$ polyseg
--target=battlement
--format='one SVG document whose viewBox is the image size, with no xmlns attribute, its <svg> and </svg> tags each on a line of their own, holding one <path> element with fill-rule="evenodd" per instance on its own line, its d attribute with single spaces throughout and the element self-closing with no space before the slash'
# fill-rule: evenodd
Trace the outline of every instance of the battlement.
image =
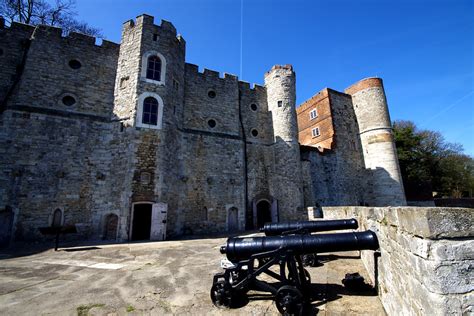
<svg viewBox="0 0 474 316">
<path fill-rule="evenodd" d="M 214 79 L 225 80 L 234 82 L 238 80 L 238 78 L 236 75 L 225 73 L 221 73 L 217 71 L 204 68 L 202 72 L 199 71 L 199 66 L 194 64 L 189 63 L 185 63 L 185 70 L 188 75 L 200 76 L 203 77 Z"/>
<path fill-rule="evenodd" d="M 265 73 L 265 77 L 266 76 L 270 74 L 276 70 L 286 70 L 292 72 L 294 72 L 293 67 L 291 64 L 287 64 L 285 65 L 274 65 L 270 70 Z"/>
<path fill-rule="evenodd" d="M 153 16 L 146 14 L 141 15 L 137 16 L 135 21 L 132 19 L 127 21 L 123 23 L 123 29 L 128 30 L 133 28 L 137 26 L 140 26 L 144 28 L 149 28 L 156 29 L 156 33 L 168 33 L 171 37 L 175 37 L 180 44 L 185 44 L 185 41 L 182 35 L 178 34 L 176 29 L 174 25 L 170 22 L 162 19 L 160 25 L 155 24 Z"/>
<path fill-rule="evenodd" d="M 243 91 L 260 92 L 265 92 L 266 90 L 267 89 L 263 86 L 255 83 L 251 84 L 249 82 L 243 81 L 238 81 L 239 87 L 239 89 Z"/>
</svg>

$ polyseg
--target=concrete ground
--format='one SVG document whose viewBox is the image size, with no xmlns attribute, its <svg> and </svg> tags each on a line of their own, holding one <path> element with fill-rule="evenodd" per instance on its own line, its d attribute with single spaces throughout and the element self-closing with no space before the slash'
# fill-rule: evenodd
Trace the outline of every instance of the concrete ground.
<svg viewBox="0 0 474 316">
<path fill-rule="evenodd" d="M 214 307 L 209 297 L 213 274 L 221 271 L 219 247 L 225 243 L 226 238 L 209 238 L 188 240 L 123 244 L 96 245 L 92 246 L 63 248 L 56 252 L 52 249 L 43 250 L 35 249 L 0 251 L 0 315 L 268 315 L 279 315 L 275 305 L 272 300 L 251 299 L 247 305 L 237 309 L 226 310 Z M 320 293 L 317 300 L 313 302 L 310 314 L 319 315 L 385 315 L 382 305 L 373 290 L 350 291 L 343 287 L 341 281 L 346 273 L 358 272 L 368 281 L 368 277 L 361 261 L 357 258 L 358 252 L 331 254 L 324 257 L 325 262 L 323 266 L 309 269 L 313 285 L 313 291 Z"/>
</svg>

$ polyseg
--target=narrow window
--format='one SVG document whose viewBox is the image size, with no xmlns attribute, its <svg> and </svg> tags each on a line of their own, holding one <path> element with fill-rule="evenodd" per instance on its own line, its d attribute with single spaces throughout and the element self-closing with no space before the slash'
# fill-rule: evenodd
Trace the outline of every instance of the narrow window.
<svg viewBox="0 0 474 316">
<path fill-rule="evenodd" d="M 146 78 L 158 81 L 161 81 L 161 67 L 162 63 L 160 58 L 158 56 L 154 55 L 148 58 L 147 71 Z"/>
<path fill-rule="evenodd" d="M 253 102 L 250 106 L 251 110 L 253 111 L 257 111 L 258 108 L 256 104 L 254 103 Z"/>
<path fill-rule="evenodd" d="M 157 125 L 158 117 L 158 102 L 155 98 L 151 97 L 146 97 L 143 104 L 142 123 L 144 124 L 153 125 Z"/>
<path fill-rule="evenodd" d="M 314 109 L 310 111 L 310 120 L 314 120 L 313 119 L 317 118 L 318 114 L 317 116 L 317 111 L 318 110 Z"/>
<path fill-rule="evenodd" d="M 317 128 L 313 128 L 312 131 L 312 137 L 316 137 L 320 136 L 320 132 L 319 127 L 315 127 Z"/>
<path fill-rule="evenodd" d="M 153 41 L 157 41 L 158 39 L 158 34 L 153 34 Z"/>
<path fill-rule="evenodd" d="M 283 105 L 282 101 L 278 101 L 277 105 L 279 106 L 277 107 L 282 107 L 282 103 Z"/>
</svg>

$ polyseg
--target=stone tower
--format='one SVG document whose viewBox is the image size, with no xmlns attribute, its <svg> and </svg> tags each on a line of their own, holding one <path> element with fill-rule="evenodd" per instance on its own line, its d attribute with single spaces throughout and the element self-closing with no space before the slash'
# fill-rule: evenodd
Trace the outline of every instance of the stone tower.
<svg viewBox="0 0 474 316">
<path fill-rule="evenodd" d="M 128 144 L 123 158 L 128 161 L 128 175 L 124 180 L 129 182 L 128 195 L 123 198 L 124 210 L 130 210 L 127 227 L 131 227 L 128 235 L 132 239 L 140 239 L 139 230 L 150 228 L 149 219 L 149 212 L 153 209 L 152 221 L 166 223 L 166 218 L 157 220 L 157 215 L 165 214 L 167 209 L 177 209 L 179 187 L 169 185 L 176 182 L 176 176 L 179 166 L 175 158 L 180 151 L 179 142 L 180 136 L 179 129 L 183 110 L 184 94 L 185 40 L 177 34 L 175 27 L 167 21 L 162 21 L 160 25 L 155 25 L 153 16 L 141 15 L 134 21 L 126 22 L 123 27 L 115 87 L 114 118 L 122 123 L 122 142 Z M 150 236 L 146 233 L 152 239 L 159 239 L 165 234 L 160 227 L 152 223 Z M 139 219 L 142 215 L 144 219 L 142 224 Z M 168 217 L 175 217 L 173 213 Z"/>
<path fill-rule="evenodd" d="M 373 191 L 369 198 L 372 205 L 379 206 L 402 206 L 406 204 L 402 180 L 388 108 L 382 80 L 379 78 L 369 78 L 361 80 L 344 91 L 352 96 L 353 104 L 358 123 L 366 170 L 371 173 L 368 178 L 369 186 Z"/>
<path fill-rule="evenodd" d="M 290 220 L 302 218 L 302 208 L 304 203 L 303 199 L 301 166 L 295 105 L 296 103 L 296 92 L 295 88 L 296 78 L 295 73 L 291 65 L 276 65 L 270 71 L 265 74 L 265 86 L 267 90 L 267 97 L 268 109 L 271 113 L 274 133 L 274 176 L 271 186 L 273 194 L 280 203 L 278 207 L 284 215 L 279 220 Z"/>
</svg>

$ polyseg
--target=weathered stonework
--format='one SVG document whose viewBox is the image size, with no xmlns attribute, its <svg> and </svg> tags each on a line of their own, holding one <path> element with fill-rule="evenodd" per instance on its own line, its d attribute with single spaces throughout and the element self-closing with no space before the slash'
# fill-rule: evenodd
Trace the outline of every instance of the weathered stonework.
<svg viewBox="0 0 474 316">
<path fill-rule="evenodd" d="M 143 15 L 123 24 L 121 45 L 106 41 L 96 46 L 94 38 L 75 33 L 62 37 L 62 30 L 45 26 L 34 27 L 17 23 L 0 27 L 0 47 L 4 52 L 0 59 L 0 227 L 6 233 L 0 236 L 0 243 L 7 243 L 12 239 L 20 240 L 41 238 L 38 228 L 52 225 L 53 212 L 60 210 L 62 225 L 75 225 L 83 237 L 125 240 L 141 238 L 159 239 L 186 234 L 201 234 L 254 228 L 263 222 L 305 218 L 304 205 L 334 205 L 379 202 L 371 192 L 380 192 L 387 183 L 377 178 L 378 190 L 366 190 L 364 163 L 362 149 L 366 144 L 359 137 L 357 112 L 353 108 L 354 96 L 327 89 L 332 141 L 322 155 L 298 144 L 298 124 L 296 110 L 296 76 L 291 65 L 275 66 L 265 74 L 265 86 L 251 85 L 234 76 L 209 70 L 199 71 L 197 66 L 185 62 L 186 43 L 169 21 L 155 25 L 153 16 Z M 157 103 L 157 124 L 144 122 L 144 101 L 151 96 Z M 159 57 L 161 69 L 159 79 L 147 78 L 149 56 Z M 390 137 L 378 134 L 366 141 L 367 145 L 393 143 Z M 399 195 L 392 197 L 385 193 L 383 203 L 402 203 Z M 375 154 L 369 157 L 374 167 L 380 167 Z"/>
<path fill-rule="evenodd" d="M 389 315 L 470 315 L 474 310 L 474 209 L 450 208 L 402 207 L 394 208 L 343 207 L 323 207 L 324 219 L 358 218 L 360 229 L 370 229 L 376 232 L 380 242 L 380 257 L 374 257 L 373 251 L 362 251 L 362 259 L 374 283 L 378 286 L 378 293 L 386 310 Z M 311 219 L 314 215 L 312 210 L 308 212 Z M 377 258 L 377 266 L 373 258 Z"/>
</svg>

